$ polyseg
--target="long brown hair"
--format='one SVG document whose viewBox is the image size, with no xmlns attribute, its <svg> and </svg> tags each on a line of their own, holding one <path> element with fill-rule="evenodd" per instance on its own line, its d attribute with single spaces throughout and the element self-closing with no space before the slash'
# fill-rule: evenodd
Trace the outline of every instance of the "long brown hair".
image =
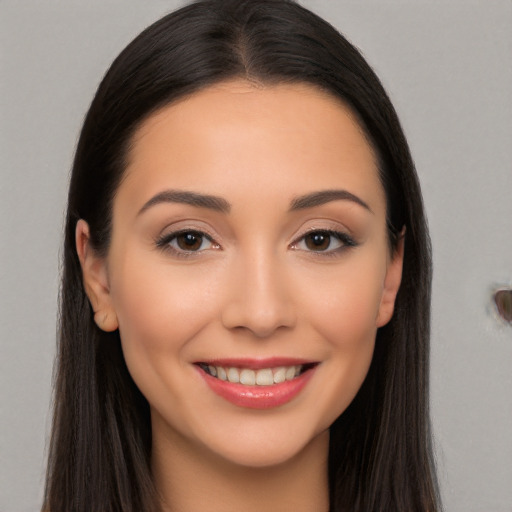
<svg viewBox="0 0 512 512">
<path fill-rule="evenodd" d="M 207 0 L 196 2 L 162 18 L 143 32 L 117 57 L 101 83 L 84 122 L 72 170 L 65 235 L 53 430 L 50 449 L 44 509 L 52 512 L 91 511 L 158 511 L 150 468 L 151 434 L 148 403 L 134 384 L 125 365 L 118 332 L 106 333 L 97 328 L 84 290 L 74 237 L 76 222 L 82 218 L 89 224 L 93 249 L 104 255 L 109 249 L 112 201 L 125 169 L 125 158 L 135 130 L 151 113 L 185 95 L 228 79 L 242 76 L 262 83 L 303 82 L 313 84 L 345 102 L 356 114 L 379 159 L 380 177 L 387 197 L 387 222 L 390 247 L 396 250 L 399 231 L 406 227 L 404 272 L 392 320 L 378 331 L 375 352 L 368 376 L 353 402 L 331 427 L 329 466 L 331 511 L 434 512 L 440 510 L 432 453 L 428 406 L 429 332 L 431 276 L 430 247 L 420 188 L 408 146 L 393 106 L 378 79 L 359 52 L 334 27 L 291 0 Z"/>
</svg>

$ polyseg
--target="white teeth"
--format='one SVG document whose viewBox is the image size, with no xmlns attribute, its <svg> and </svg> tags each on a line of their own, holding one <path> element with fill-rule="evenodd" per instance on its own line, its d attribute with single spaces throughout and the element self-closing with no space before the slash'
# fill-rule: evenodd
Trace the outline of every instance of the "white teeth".
<svg viewBox="0 0 512 512">
<path fill-rule="evenodd" d="M 296 371 L 296 367 L 294 366 L 287 368 L 285 376 L 286 378 L 286 380 L 292 380 L 295 376 Z"/>
<path fill-rule="evenodd" d="M 273 373 L 271 369 L 261 369 L 263 370 L 258 370 L 256 373 L 256 384 L 258 385 L 262 385 L 266 386 L 274 384 Z"/>
<path fill-rule="evenodd" d="M 249 369 L 243 369 L 240 373 L 240 383 L 241 383 L 245 385 L 255 385 L 256 381 L 256 375 L 254 371 Z"/>
<path fill-rule="evenodd" d="M 267 368 L 256 370 L 245 368 L 241 369 L 234 367 L 227 367 L 208 365 L 204 365 L 203 369 L 212 376 L 224 381 L 228 381 L 232 383 L 239 383 L 245 385 L 252 386 L 256 385 L 263 386 L 270 386 L 274 384 L 279 384 L 293 379 L 301 374 L 302 365 L 297 365 L 285 367 Z"/>
<path fill-rule="evenodd" d="M 237 368 L 229 368 L 227 372 L 227 379 L 230 381 L 228 382 L 237 383 L 240 381 L 240 376 L 239 372 Z"/>
<path fill-rule="evenodd" d="M 284 367 L 280 367 L 275 370 L 273 379 L 275 384 L 284 382 L 286 379 L 286 368 Z"/>
</svg>

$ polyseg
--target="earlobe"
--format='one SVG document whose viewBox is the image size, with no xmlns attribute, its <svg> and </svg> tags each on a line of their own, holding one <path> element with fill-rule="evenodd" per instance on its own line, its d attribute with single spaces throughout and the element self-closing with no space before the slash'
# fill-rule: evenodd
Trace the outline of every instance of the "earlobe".
<svg viewBox="0 0 512 512">
<path fill-rule="evenodd" d="M 381 327 L 385 325 L 391 320 L 394 310 L 396 297 L 401 283 L 402 275 L 404 253 L 405 233 L 405 226 L 400 235 L 396 249 L 388 266 L 386 273 L 382 295 L 376 322 L 376 327 Z"/>
<path fill-rule="evenodd" d="M 82 270 L 83 282 L 85 290 L 94 312 L 94 319 L 99 328 L 107 332 L 115 331 L 118 327 L 118 319 L 112 304 L 108 279 L 107 267 L 105 259 L 96 254 L 90 243 L 90 233 L 88 224 L 81 218 L 77 223 L 75 233 L 75 237 L 76 249 Z"/>
</svg>

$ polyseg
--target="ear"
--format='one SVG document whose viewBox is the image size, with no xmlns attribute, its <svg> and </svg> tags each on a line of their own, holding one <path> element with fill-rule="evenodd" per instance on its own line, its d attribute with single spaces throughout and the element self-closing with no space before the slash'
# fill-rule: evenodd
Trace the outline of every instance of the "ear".
<svg viewBox="0 0 512 512">
<path fill-rule="evenodd" d="M 107 267 L 105 259 L 98 256 L 91 246 L 90 241 L 90 233 L 88 224 L 81 218 L 77 223 L 75 233 L 75 238 L 76 248 L 82 270 L 84 288 L 91 304 L 94 314 L 94 319 L 99 328 L 107 332 L 115 331 L 118 327 L 118 319 L 112 304 L 108 279 Z"/>
<path fill-rule="evenodd" d="M 391 320 L 394 310 L 396 297 L 401 283 L 404 252 L 405 226 L 399 237 L 398 243 L 387 268 L 381 300 L 375 326 L 380 327 L 385 325 Z"/>
</svg>

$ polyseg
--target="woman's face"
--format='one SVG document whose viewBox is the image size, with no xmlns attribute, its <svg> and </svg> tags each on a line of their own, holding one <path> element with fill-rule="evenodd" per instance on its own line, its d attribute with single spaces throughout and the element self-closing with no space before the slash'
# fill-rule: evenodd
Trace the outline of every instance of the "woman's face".
<svg viewBox="0 0 512 512">
<path fill-rule="evenodd" d="M 389 321 L 401 274 L 401 253 L 389 254 L 385 217 L 385 195 L 378 176 L 375 156 L 351 112 L 335 99 L 310 86 L 298 84 L 258 87 L 239 80 L 210 87 L 167 107 L 150 117 L 135 134 L 126 174 L 114 198 L 111 246 L 105 261 L 95 257 L 87 247 L 86 229 L 78 225 L 78 245 L 96 318 L 110 319 L 107 329 L 119 328 L 125 360 L 133 379 L 150 404 L 154 439 L 179 442 L 239 464 L 258 467 L 285 462 L 323 435 L 354 398 L 365 377 L 372 357 L 377 328 Z"/>
</svg>

